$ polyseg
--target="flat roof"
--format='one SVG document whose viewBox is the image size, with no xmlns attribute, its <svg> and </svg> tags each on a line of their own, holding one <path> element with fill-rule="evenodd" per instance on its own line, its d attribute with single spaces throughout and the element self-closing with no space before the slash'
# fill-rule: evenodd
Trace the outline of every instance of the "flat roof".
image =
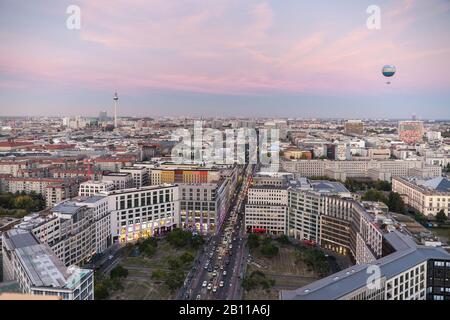
<svg viewBox="0 0 450 320">
<path fill-rule="evenodd" d="M 343 297 L 360 288 L 365 287 L 368 279 L 372 275 L 367 272 L 369 265 L 379 265 L 381 272 L 381 276 L 388 279 L 418 264 L 431 259 L 441 259 L 450 260 L 450 254 L 441 248 L 429 247 L 417 245 L 411 238 L 397 231 L 383 235 L 388 242 L 392 244 L 397 251 L 391 254 L 377 260 L 371 264 L 363 264 L 353 266 L 312 283 L 306 286 L 293 290 L 281 290 L 280 298 L 284 300 L 335 300 Z"/>
<path fill-rule="evenodd" d="M 52 211 L 54 212 L 66 214 L 74 214 L 78 211 L 80 210 L 80 206 L 78 206 L 74 203 L 69 201 L 67 202 L 63 202 L 53 207 Z"/>
</svg>

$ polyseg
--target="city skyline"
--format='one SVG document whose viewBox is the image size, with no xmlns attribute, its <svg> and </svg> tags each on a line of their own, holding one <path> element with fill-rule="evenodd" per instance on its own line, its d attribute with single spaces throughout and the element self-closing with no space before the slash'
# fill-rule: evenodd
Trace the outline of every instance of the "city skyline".
<svg viewBox="0 0 450 320">
<path fill-rule="evenodd" d="M 274 1 L 219 1 L 209 4 L 193 0 L 186 3 L 169 4 L 164 1 L 135 1 L 129 2 L 77 1 L 81 14 L 80 30 L 69 30 L 66 25 L 68 1 L 50 2 L 3 1 L 0 22 L 2 28 L 1 37 L 5 46 L 0 64 L 1 115 L 96 115 L 101 110 L 113 111 L 112 95 L 116 89 L 121 95 L 121 114 L 147 116 L 199 115 L 212 116 L 247 116 L 306 117 L 407 118 L 414 113 L 420 118 L 449 118 L 450 74 L 442 72 L 449 67 L 450 49 L 448 42 L 450 26 L 450 4 L 446 1 L 377 1 L 381 11 L 381 30 L 369 30 L 366 25 L 370 1 L 352 1 L 338 5 L 329 1 L 313 5 L 305 2 L 285 1 L 282 5 Z M 390 85 L 386 85 L 380 71 L 384 64 L 395 64 L 397 72 Z"/>
</svg>

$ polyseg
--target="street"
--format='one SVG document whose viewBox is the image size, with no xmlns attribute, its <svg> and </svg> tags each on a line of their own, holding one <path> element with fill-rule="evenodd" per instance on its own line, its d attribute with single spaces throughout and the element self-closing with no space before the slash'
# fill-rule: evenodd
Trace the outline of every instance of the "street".
<svg viewBox="0 0 450 320">
<path fill-rule="evenodd" d="M 179 299 L 195 300 L 229 300 L 240 299 L 241 295 L 241 282 L 245 274 L 246 260 L 248 253 L 246 246 L 246 234 L 244 226 L 244 215 L 245 201 L 248 189 L 255 166 L 251 165 L 246 165 L 243 177 L 242 184 L 238 187 L 234 196 L 227 216 L 223 224 L 218 233 L 212 236 L 205 245 L 195 264 L 188 276 L 178 295 Z"/>
</svg>

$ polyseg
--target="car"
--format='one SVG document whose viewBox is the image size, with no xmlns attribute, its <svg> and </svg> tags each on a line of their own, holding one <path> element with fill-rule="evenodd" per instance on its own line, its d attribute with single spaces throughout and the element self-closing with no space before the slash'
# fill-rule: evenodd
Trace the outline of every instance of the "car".
<svg viewBox="0 0 450 320">
<path fill-rule="evenodd" d="M 217 272 L 215 270 L 212 274 L 213 277 L 217 276 Z"/>
<path fill-rule="evenodd" d="M 214 286 L 212 290 L 213 292 L 217 292 L 217 286 Z"/>
<path fill-rule="evenodd" d="M 220 267 L 220 270 L 223 270 L 224 268 L 224 266 L 222 264 Z"/>
<path fill-rule="evenodd" d="M 223 272 L 223 276 L 226 276 L 227 275 L 227 271 L 225 269 Z"/>
<path fill-rule="evenodd" d="M 110 260 L 111 260 L 115 257 L 113 255 L 109 255 L 108 258 Z"/>
<path fill-rule="evenodd" d="M 224 285 L 224 281 L 220 281 L 219 286 L 219 287 L 223 287 Z"/>
<path fill-rule="evenodd" d="M 207 290 L 211 290 L 212 288 L 212 283 L 209 283 L 207 286 Z"/>
<path fill-rule="evenodd" d="M 201 300 L 201 296 L 199 293 L 196 297 L 196 300 Z"/>
<path fill-rule="evenodd" d="M 208 272 L 213 272 L 213 270 L 211 266 L 208 268 Z"/>
<path fill-rule="evenodd" d="M 205 270 L 208 269 L 208 264 L 205 264 L 204 267 Z"/>
<path fill-rule="evenodd" d="M 206 287 L 207 285 L 207 281 L 203 281 L 202 286 L 202 287 Z"/>
</svg>

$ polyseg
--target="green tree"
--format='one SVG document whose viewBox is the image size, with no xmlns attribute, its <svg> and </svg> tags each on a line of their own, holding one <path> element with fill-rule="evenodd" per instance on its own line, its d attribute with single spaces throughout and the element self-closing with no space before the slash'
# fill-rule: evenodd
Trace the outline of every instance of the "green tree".
<svg viewBox="0 0 450 320">
<path fill-rule="evenodd" d="M 447 219 L 447 215 L 446 215 L 444 210 L 440 210 L 436 215 L 436 219 L 439 223 L 444 224 Z"/>
<path fill-rule="evenodd" d="M 128 275 L 128 270 L 122 266 L 120 265 L 112 269 L 110 273 L 110 277 L 111 279 L 120 278 L 126 278 Z"/>
<path fill-rule="evenodd" d="M 247 243 L 250 249 L 253 249 L 258 247 L 259 245 L 259 239 L 258 235 L 252 233 L 248 235 Z"/>
<path fill-rule="evenodd" d="M 276 239 L 277 241 L 283 244 L 290 244 L 290 241 L 288 236 L 286 235 L 281 235 L 277 238 Z"/>
<path fill-rule="evenodd" d="M 387 204 L 388 202 L 388 201 L 382 192 L 375 189 L 370 189 L 362 196 L 362 200 L 365 201 L 377 201 L 382 202 Z"/>
<path fill-rule="evenodd" d="M 265 256 L 270 258 L 275 256 L 278 255 L 279 252 L 279 248 L 271 243 L 264 243 L 261 247 L 261 254 Z"/>
<path fill-rule="evenodd" d="M 193 262 L 195 258 L 193 254 L 189 252 L 187 252 L 183 253 L 180 257 L 180 259 L 183 264 L 187 264 Z"/>
<path fill-rule="evenodd" d="M 185 277 L 185 275 L 183 272 L 175 271 L 171 271 L 167 276 L 165 282 L 165 283 L 171 291 L 174 291 L 181 287 L 183 285 Z"/>
<path fill-rule="evenodd" d="M 404 213 L 405 211 L 405 204 L 403 200 L 399 194 L 395 192 L 390 192 L 389 195 L 388 203 L 387 204 L 389 208 L 390 211 L 400 213 Z"/>
<path fill-rule="evenodd" d="M 96 300 L 103 300 L 108 298 L 109 296 L 109 291 L 107 287 L 103 282 L 98 282 L 100 283 L 96 283 L 94 289 L 94 296 Z"/>
</svg>

